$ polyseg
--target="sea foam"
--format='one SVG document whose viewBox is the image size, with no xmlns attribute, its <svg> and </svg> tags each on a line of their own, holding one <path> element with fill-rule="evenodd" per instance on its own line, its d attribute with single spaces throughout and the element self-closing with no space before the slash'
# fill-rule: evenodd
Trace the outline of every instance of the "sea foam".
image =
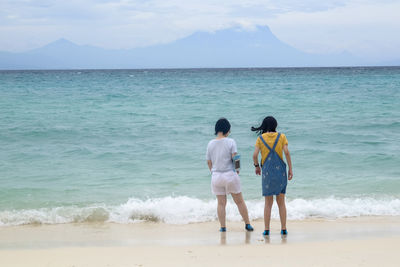
<svg viewBox="0 0 400 267">
<path fill-rule="evenodd" d="M 171 224 L 184 224 L 217 220 L 216 211 L 216 200 L 204 200 L 183 196 L 141 200 L 133 197 L 123 204 L 114 206 L 109 206 L 101 204 L 84 207 L 78 207 L 74 206 L 23 210 L 12 210 L 0 211 L 0 225 L 50 224 L 92 222 L 111 222 L 124 224 L 150 221 Z M 363 198 L 339 198 L 332 197 L 316 199 L 295 199 L 287 201 L 288 220 L 302 220 L 310 218 L 319 218 L 334 219 L 347 217 L 370 216 L 400 216 L 400 199 L 394 198 L 383 199 Z M 248 207 L 250 218 L 254 220 L 263 217 L 264 200 L 251 200 L 246 202 Z M 235 204 L 229 200 L 226 208 L 228 221 L 240 221 L 241 219 Z M 272 209 L 272 218 L 277 219 L 279 215 L 277 207 L 275 203 Z"/>
</svg>

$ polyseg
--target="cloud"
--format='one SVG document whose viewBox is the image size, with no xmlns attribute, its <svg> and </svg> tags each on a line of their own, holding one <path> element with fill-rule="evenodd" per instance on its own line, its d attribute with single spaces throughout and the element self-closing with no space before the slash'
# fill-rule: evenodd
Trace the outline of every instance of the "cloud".
<svg viewBox="0 0 400 267">
<path fill-rule="evenodd" d="M 366 57 L 372 60 L 390 60 L 394 58 L 400 59 L 400 35 L 396 34 L 400 31 L 400 2 L 388 1 L 384 1 L 384 3 L 373 3 L 361 4 L 356 1 L 345 6 L 323 11 L 309 13 L 299 12 L 292 12 L 281 14 L 268 22 L 277 34 L 280 39 L 293 45 L 299 49 L 310 52 L 319 53 L 324 53 L 348 51 L 361 57 Z"/>
<path fill-rule="evenodd" d="M 395 36 L 399 29 L 400 6 L 398 1 L 390 0 L 373 1 L 369 0 L 306 0 L 302 1 L 288 0 L 204 0 L 200 1 L 182 0 L 75 0 L 63 1 L 55 0 L 0 0 L 0 50 L 19 51 L 34 48 L 63 37 L 80 44 L 87 44 L 110 48 L 128 48 L 169 42 L 188 35 L 196 31 L 213 31 L 239 25 L 250 29 L 256 25 L 269 25 L 274 33 L 288 43 L 302 50 L 315 53 L 334 52 L 346 50 L 357 53 L 361 56 L 366 55 L 376 58 L 383 48 L 387 49 L 384 57 L 388 58 L 398 53 L 393 47 L 400 44 L 399 37 Z"/>
</svg>

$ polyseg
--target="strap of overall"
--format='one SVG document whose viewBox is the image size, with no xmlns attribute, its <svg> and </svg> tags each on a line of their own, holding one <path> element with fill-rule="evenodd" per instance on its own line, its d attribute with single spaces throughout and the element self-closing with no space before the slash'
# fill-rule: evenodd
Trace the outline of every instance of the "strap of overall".
<svg viewBox="0 0 400 267">
<path fill-rule="evenodd" d="M 262 136 L 261 134 L 260 137 L 261 140 L 264 144 L 270 151 L 274 151 L 275 149 L 281 134 L 282 133 L 278 133 L 278 135 L 274 143 L 273 148 L 270 147 L 265 141 Z"/>
<path fill-rule="evenodd" d="M 275 151 L 276 146 L 280 137 L 281 133 L 278 133 L 278 135 L 273 146 L 272 150 Z"/>
<path fill-rule="evenodd" d="M 272 149 L 265 141 L 262 136 L 261 134 L 260 137 L 261 140 L 267 148 L 271 151 Z"/>
</svg>

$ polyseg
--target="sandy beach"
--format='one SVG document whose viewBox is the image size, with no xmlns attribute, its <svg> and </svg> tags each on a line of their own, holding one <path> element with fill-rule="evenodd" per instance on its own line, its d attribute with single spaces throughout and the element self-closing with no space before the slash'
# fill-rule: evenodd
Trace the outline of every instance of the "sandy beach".
<svg viewBox="0 0 400 267">
<path fill-rule="evenodd" d="M 272 221 L 271 238 L 264 239 L 261 234 L 263 227 L 262 221 L 254 221 L 255 233 L 244 232 L 242 222 L 228 222 L 228 233 L 218 233 L 218 222 L 212 222 L 182 225 L 172 225 L 160 223 L 141 223 L 126 225 L 109 223 L 95 224 L 70 224 L 4 227 L 0 227 L 0 266 L 59 266 L 89 266 L 241 266 L 377 266 L 398 266 L 400 261 L 397 252 L 400 242 L 400 217 L 364 217 L 334 220 L 318 219 L 289 222 L 289 236 L 283 239 L 279 234 L 279 221 Z"/>
</svg>

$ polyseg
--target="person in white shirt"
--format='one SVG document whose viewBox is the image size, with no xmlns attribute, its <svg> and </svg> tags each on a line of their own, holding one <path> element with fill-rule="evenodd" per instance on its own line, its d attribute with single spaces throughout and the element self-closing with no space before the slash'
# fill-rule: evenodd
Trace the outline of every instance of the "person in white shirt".
<svg viewBox="0 0 400 267">
<path fill-rule="evenodd" d="M 229 122 L 226 118 L 221 118 L 216 122 L 215 129 L 216 138 L 212 140 L 208 143 L 206 157 L 208 166 L 212 175 L 211 182 L 211 186 L 213 194 L 216 195 L 218 202 L 217 212 L 219 221 L 221 226 L 220 231 L 225 233 L 226 229 L 226 213 L 225 209 L 227 201 L 227 194 L 231 194 L 233 199 L 236 204 L 245 223 L 245 229 L 248 231 L 253 231 L 253 228 L 250 224 L 247 207 L 244 201 L 241 191 L 240 179 L 238 173 L 240 172 L 235 170 L 232 159 L 237 153 L 236 143 L 233 138 L 228 138 L 231 126 Z"/>
</svg>

